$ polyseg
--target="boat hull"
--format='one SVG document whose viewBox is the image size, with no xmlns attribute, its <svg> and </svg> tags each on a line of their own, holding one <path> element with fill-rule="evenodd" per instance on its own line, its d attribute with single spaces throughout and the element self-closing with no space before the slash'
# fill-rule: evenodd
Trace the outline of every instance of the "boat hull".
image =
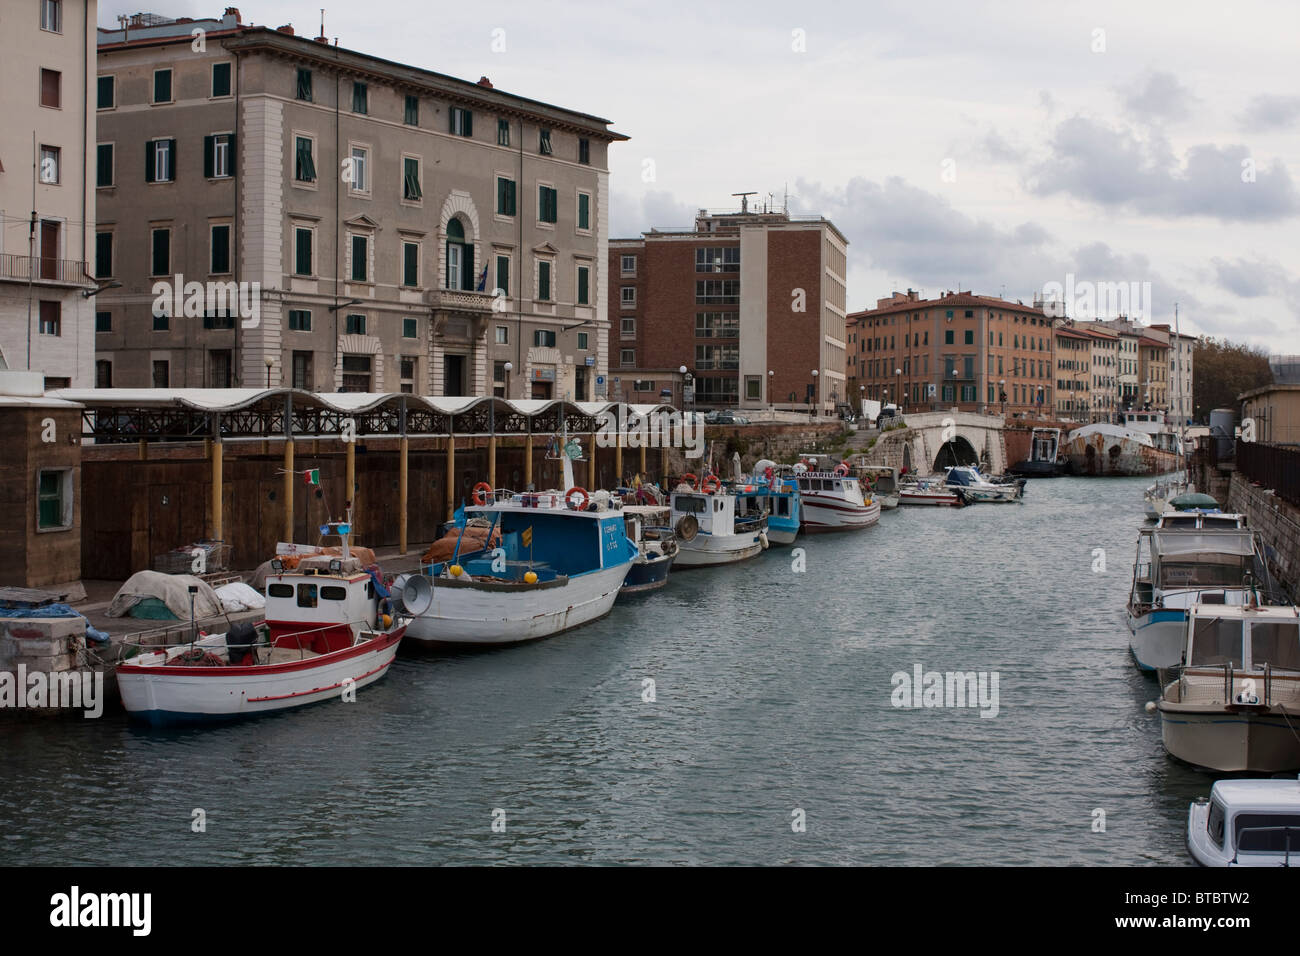
<svg viewBox="0 0 1300 956">
<path fill-rule="evenodd" d="M 452 584 L 441 578 L 434 584 L 432 602 L 428 610 L 409 621 L 406 641 L 425 646 L 492 646 L 526 642 L 544 638 L 585 624 L 609 613 L 633 562 L 628 561 L 600 570 L 572 576 L 562 586 L 500 589 L 491 587 L 492 581 L 484 581 L 489 587 L 475 587 L 474 583 Z"/>
<path fill-rule="evenodd" d="M 1140 614 L 1126 613 L 1130 635 L 1130 649 L 1139 670 L 1153 673 L 1158 669 L 1175 667 L 1181 663 L 1185 644 L 1186 612 L 1179 609 L 1164 609 Z"/>
<path fill-rule="evenodd" d="M 1128 438 L 1095 433 L 1088 436 L 1079 436 L 1063 445 L 1063 452 L 1075 475 L 1090 476 L 1150 476 L 1177 471 L 1184 467 L 1182 457 L 1176 453 L 1146 445 Z"/>
<path fill-rule="evenodd" d="M 1201 706 L 1173 703 L 1161 700 L 1158 705 L 1160 711 L 1164 746 L 1171 755 L 1189 764 L 1221 772 L 1251 771 L 1267 773 L 1300 769 L 1300 741 L 1288 724 L 1286 715 L 1279 712 L 1230 711 L 1222 706 Z"/>
<path fill-rule="evenodd" d="M 711 566 L 733 563 L 750 559 L 760 554 L 763 549 L 759 531 L 717 536 L 700 531 L 691 541 L 679 541 L 679 551 L 675 564 L 680 568 Z"/>
<path fill-rule="evenodd" d="M 909 492 L 905 491 L 900 494 L 900 506 L 923 506 L 956 507 L 960 506 L 964 503 L 955 493 L 930 491 L 924 492 Z"/>
<path fill-rule="evenodd" d="M 801 498 L 802 524 L 805 531 L 812 533 L 859 530 L 872 526 L 880 520 L 881 504 L 873 499 L 870 504 L 859 505 L 840 499 L 824 498 L 815 494 L 806 494 Z"/>
<path fill-rule="evenodd" d="M 667 555 L 641 561 L 634 561 L 628 571 L 621 589 L 621 595 L 636 594 L 659 589 L 666 585 L 675 555 Z"/>
<path fill-rule="evenodd" d="M 376 636 L 367 643 L 305 660 L 265 665 L 212 667 L 167 665 L 147 666 L 120 664 L 116 672 L 123 705 L 132 718 L 155 724 L 238 718 L 299 707 L 341 696 L 345 687 L 361 688 L 381 678 L 390 666 L 405 631 L 403 627 Z"/>
<path fill-rule="evenodd" d="M 768 538 L 771 544 L 784 545 L 793 544 L 797 538 L 800 529 L 797 525 L 792 528 L 773 525 L 769 517 L 769 525 L 767 529 Z"/>
</svg>

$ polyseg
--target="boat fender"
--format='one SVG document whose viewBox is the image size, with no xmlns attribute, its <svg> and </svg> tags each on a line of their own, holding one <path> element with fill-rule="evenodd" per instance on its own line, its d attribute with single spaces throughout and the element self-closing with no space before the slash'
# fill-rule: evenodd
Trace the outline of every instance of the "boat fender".
<svg viewBox="0 0 1300 956">
<path fill-rule="evenodd" d="M 580 503 L 573 507 L 578 511 L 585 511 L 588 505 L 590 498 L 589 494 L 585 489 L 575 486 L 567 490 L 564 499 L 567 505 L 573 506 L 573 499 L 576 494 L 580 499 Z"/>
<path fill-rule="evenodd" d="M 524 574 L 524 582 L 531 585 L 537 583 L 538 577 L 534 571 L 530 570 Z"/>
<path fill-rule="evenodd" d="M 482 506 L 486 504 L 489 496 L 493 495 L 493 489 L 491 485 L 482 481 L 474 486 L 472 497 L 473 503 L 478 506 Z"/>
<path fill-rule="evenodd" d="M 759 536 L 759 540 L 763 550 L 767 550 L 769 547 L 769 540 L 765 531 L 760 531 Z"/>
<path fill-rule="evenodd" d="M 706 494 L 712 494 L 718 491 L 721 486 L 721 481 L 717 476 L 713 475 L 706 476 L 701 485 L 701 490 Z"/>
</svg>

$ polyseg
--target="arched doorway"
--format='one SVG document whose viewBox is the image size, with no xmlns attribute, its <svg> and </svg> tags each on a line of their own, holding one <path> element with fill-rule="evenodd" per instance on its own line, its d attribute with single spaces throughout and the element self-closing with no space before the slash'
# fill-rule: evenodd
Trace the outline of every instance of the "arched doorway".
<svg viewBox="0 0 1300 956">
<path fill-rule="evenodd" d="M 959 435 L 941 446 L 934 462 L 934 470 L 941 473 L 945 468 L 960 465 L 969 465 L 978 463 L 978 456 L 974 448 L 966 438 Z"/>
</svg>

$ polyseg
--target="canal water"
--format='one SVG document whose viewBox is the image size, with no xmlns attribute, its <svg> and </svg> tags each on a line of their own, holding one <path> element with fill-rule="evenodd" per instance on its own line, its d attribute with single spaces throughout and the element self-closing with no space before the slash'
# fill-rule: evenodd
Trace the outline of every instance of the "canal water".
<svg viewBox="0 0 1300 956">
<path fill-rule="evenodd" d="M 332 703 L 228 726 L 158 731 L 135 727 L 123 717 L 6 720 L 0 724 L 4 771 L 0 792 L 0 864 L 475 864 L 479 863 L 1010 864 L 1186 864 L 1184 825 L 1188 801 L 1208 791 L 1213 778 L 1169 759 L 1161 748 L 1158 718 L 1142 710 L 1158 689 L 1131 664 L 1122 614 L 1141 509 L 1142 479 L 1030 480 L 1023 504 L 888 511 L 873 530 L 800 539 L 806 571 L 787 547 L 738 566 L 674 573 L 665 590 L 623 604 L 593 625 L 528 646 L 454 655 L 402 654 L 384 681 L 359 691 L 356 703 Z M 997 708 L 895 707 L 895 674 L 915 672 L 973 671 L 997 679 Z"/>
</svg>

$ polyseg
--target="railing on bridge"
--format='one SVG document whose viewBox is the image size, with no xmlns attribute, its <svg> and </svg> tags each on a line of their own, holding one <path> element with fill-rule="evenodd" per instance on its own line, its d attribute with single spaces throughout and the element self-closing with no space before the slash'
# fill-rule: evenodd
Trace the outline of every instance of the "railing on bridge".
<svg viewBox="0 0 1300 956">
<path fill-rule="evenodd" d="M 1237 441 L 1236 462 L 1238 472 L 1253 482 L 1273 490 L 1277 496 L 1300 507 L 1300 448 L 1267 444 L 1256 442 Z"/>
</svg>

